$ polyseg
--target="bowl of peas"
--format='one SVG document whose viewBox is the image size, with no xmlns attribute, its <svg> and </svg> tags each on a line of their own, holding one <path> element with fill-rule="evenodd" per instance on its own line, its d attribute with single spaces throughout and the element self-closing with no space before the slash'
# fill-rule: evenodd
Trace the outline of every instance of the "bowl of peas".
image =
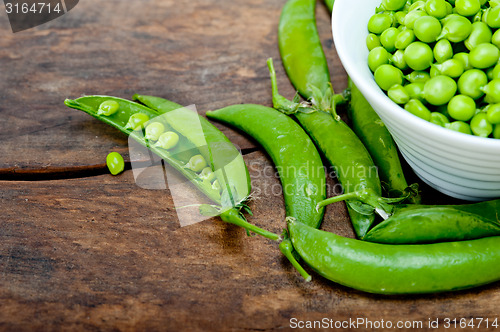
<svg viewBox="0 0 500 332">
<path fill-rule="evenodd" d="M 500 197 L 500 1 L 470 0 L 429 0 L 425 1 L 385 0 L 336 0 L 332 14 L 332 31 L 337 52 L 346 71 L 388 128 L 405 159 L 420 178 L 434 188 L 450 196 L 466 200 L 480 201 Z"/>
</svg>

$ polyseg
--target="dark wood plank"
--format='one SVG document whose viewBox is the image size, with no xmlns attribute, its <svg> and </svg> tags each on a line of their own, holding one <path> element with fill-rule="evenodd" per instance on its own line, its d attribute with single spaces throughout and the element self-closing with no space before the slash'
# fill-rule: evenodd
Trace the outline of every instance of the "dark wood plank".
<svg viewBox="0 0 500 332">
<path fill-rule="evenodd" d="M 25 331 L 32 330 L 167 330 L 178 331 L 289 330 L 291 317 L 303 320 L 320 320 L 324 318 L 342 321 L 360 317 L 376 321 L 426 321 L 430 318 L 463 317 L 495 318 L 498 314 L 499 283 L 469 291 L 437 295 L 394 297 L 370 295 L 343 287 L 313 274 L 313 281 L 307 284 L 280 254 L 276 243 L 260 237 L 247 237 L 244 231 L 215 219 L 180 228 L 168 191 L 140 189 L 135 184 L 130 170 L 116 177 L 105 175 L 81 179 L 28 182 L 0 181 L 0 208 L 2 212 L 0 234 L 0 329 L 5 330 Z M 284 225 L 284 209 L 278 179 L 272 175 L 272 164 L 262 153 L 256 152 L 245 157 L 251 173 L 256 199 L 250 203 L 255 215 L 248 220 L 278 233 Z M 347 236 L 353 235 L 342 203 L 328 207 L 323 228 Z"/>
</svg>

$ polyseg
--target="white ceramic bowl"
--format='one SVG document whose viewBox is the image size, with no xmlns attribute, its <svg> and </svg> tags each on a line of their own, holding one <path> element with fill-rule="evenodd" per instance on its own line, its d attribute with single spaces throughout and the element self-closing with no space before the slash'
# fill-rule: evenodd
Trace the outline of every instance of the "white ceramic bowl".
<svg viewBox="0 0 500 332">
<path fill-rule="evenodd" d="M 500 140 L 473 136 L 452 131 L 418 118 L 391 101 L 377 85 L 367 64 L 368 51 L 365 42 L 367 34 L 367 23 L 382 0 L 335 0 L 332 16 L 332 30 L 336 49 L 345 70 L 387 126 L 403 156 L 419 177 L 430 186 L 450 196 L 462 199 L 475 201 L 491 199 L 500 197 Z"/>
</svg>

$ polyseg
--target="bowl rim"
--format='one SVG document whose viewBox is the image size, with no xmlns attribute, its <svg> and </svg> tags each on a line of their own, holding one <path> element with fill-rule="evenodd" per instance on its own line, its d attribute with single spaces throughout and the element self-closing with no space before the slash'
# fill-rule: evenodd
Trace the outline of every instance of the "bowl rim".
<svg viewBox="0 0 500 332">
<path fill-rule="evenodd" d="M 369 94 L 369 98 L 374 100 L 377 104 L 386 105 L 385 110 L 391 118 L 398 118 L 402 121 L 412 124 L 413 129 L 424 135 L 427 134 L 431 135 L 438 139 L 445 141 L 453 141 L 453 145 L 462 147 L 473 151 L 488 149 L 497 149 L 500 153 L 500 139 L 488 138 L 465 134 L 441 127 L 418 117 L 410 113 L 392 101 L 381 89 L 374 91 L 372 87 L 362 76 L 355 63 L 351 59 L 347 51 L 343 46 L 343 40 L 342 31 L 345 30 L 341 25 L 342 20 L 337 19 L 343 15 L 343 9 L 349 5 L 350 0 L 335 0 L 332 12 L 332 35 L 336 50 L 342 64 L 348 75 L 363 94 Z M 358 18 L 357 24 L 368 24 Z M 374 84 L 373 74 L 372 79 Z"/>
</svg>

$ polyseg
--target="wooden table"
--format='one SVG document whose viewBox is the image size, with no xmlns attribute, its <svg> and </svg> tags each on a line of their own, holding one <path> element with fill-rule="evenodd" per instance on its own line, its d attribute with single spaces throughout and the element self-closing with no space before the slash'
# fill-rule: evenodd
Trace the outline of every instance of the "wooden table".
<svg viewBox="0 0 500 332">
<path fill-rule="evenodd" d="M 497 318 L 500 298 L 500 283 L 467 291 L 448 294 L 392 297 L 370 295 L 340 286 L 314 274 L 312 282 L 306 284 L 279 252 L 276 243 L 259 237 L 247 237 L 244 230 L 223 223 L 215 218 L 181 229 L 168 191 L 140 189 L 135 183 L 130 169 L 115 177 L 109 175 L 103 162 L 108 152 L 117 151 L 127 156 L 127 140 L 124 135 L 83 113 L 64 107 L 63 100 L 87 94 L 106 94 L 130 98 L 134 92 L 162 96 L 184 105 L 195 104 L 200 112 L 236 103 L 258 103 L 271 106 L 270 84 L 265 60 L 274 57 L 281 93 L 291 98 L 294 93 L 280 62 L 276 34 L 280 11 L 285 2 L 258 0 L 236 1 L 223 0 L 163 1 L 86 0 L 61 18 L 36 28 L 12 34 L 5 14 L 0 15 L 0 324 L 1 330 L 169 330 L 173 331 L 288 330 L 294 318 L 305 321 L 325 319 L 344 321 L 366 318 L 373 322 L 422 321 L 425 328 L 429 319 L 439 319 L 442 328 L 446 318 Z M 250 204 L 254 212 L 251 222 L 278 233 L 285 226 L 282 196 L 267 193 L 263 188 L 279 185 L 278 178 L 258 176 L 262 169 L 271 167 L 270 160 L 250 138 L 217 124 L 242 150 L 251 172 L 254 188 L 262 192 Z M 334 89 L 341 91 L 346 85 L 346 75 L 336 55 L 330 34 L 329 13 L 320 3 L 317 9 L 319 31 L 330 63 Z M 344 206 L 340 203 L 328 207 L 323 228 L 345 236 L 354 236 Z M 452 201 L 423 186 L 427 202 Z"/>
</svg>

